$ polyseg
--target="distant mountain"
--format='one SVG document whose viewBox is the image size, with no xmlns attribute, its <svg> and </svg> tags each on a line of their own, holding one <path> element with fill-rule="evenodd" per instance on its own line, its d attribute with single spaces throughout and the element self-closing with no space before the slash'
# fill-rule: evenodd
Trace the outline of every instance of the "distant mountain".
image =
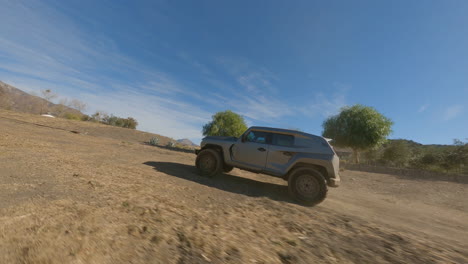
<svg viewBox="0 0 468 264">
<path fill-rule="evenodd" d="M 181 139 L 177 140 L 178 143 L 189 146 L 199 146 L 195 144 L 190 140 L 185 138 L 186 139 Z"/>
<path fill-rule="evenodd" d="M 55 104 L 37 96 L 32 95 L 10 85 L 0 81 L 0 109 L 4 109 L 27 113 L 35 114 L 39 114 L 50 113 L 56 116 L 66 113 L 80 114 L 82 113 L 77 110 L 61 104 Z"/>
</svg>

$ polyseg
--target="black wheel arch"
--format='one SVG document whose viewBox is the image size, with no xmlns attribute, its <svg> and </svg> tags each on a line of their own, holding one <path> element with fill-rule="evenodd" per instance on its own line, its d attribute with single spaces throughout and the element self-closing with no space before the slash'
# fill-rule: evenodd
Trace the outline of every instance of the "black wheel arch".
<svg viewBox="0 0 468 264">
<path fill-rule="evenodd" d="M 212 149 L 218 152 L 221 156 L 223 162 L 224 164 L 224 157 L 223 148 L 221 146 L 214 144 L 207 144 L 200 150 L 208 149 Z"/>
<path fill-rule="evenodd" d="M 284 177 L 284 180 L 288 181 L 289 178 L 291 174 L 295 169 L 304 167 L 314 169 L 321 173 L 327 182 L 328 183 L 330 178 L 328 174 L 327 169 L 323 166 L 315 164 L 305 163 L 299 162 L 292 167 Z"/>
</svg>

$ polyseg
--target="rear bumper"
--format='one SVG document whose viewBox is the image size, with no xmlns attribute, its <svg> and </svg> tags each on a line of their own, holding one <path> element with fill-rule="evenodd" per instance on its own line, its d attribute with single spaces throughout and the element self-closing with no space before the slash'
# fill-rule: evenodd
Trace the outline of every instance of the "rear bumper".
<svg viewBox="0 0 468 264">
<path fill-rule="evenodd" d="M 341 181 L 339 177 L 339 176 L 336 178 L 332 178 L 328 179 L 328 186 L 333 187 L 337 187 L 339 186 Z"/>
<path fill-rule="evenodd" d="M 332 159 L 332 166 L 328 171 L 329 175 L 328 184 L 330 187 L 338 187 L 340 184 L 339 165 L 339 157 L 336 155 L 334 155 Z"/>
</svg>

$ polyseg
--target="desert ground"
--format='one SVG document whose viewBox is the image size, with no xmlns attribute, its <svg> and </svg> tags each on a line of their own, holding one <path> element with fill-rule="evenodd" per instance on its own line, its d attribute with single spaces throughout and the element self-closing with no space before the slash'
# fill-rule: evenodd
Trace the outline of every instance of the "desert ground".
<svg viewBox="0 0 468 264">
<path fill-rule="evenodd" d="M 212 179 L 198 176 L 194 167 L 195 155 L 143 144 L 151 138 L 152 134 L 86 122 L 55 119 L 0 110 L 0 263 L 468 263 L 468 184 L 453 182 L 346 170 L 342 172 L 342 185 L 338 188 L 330 188 L 326 201 L 314 207 L 305 207 L 292 202 L 287 193 L 286 182 L 278 178 L 236 170 Z"/>
</svg>

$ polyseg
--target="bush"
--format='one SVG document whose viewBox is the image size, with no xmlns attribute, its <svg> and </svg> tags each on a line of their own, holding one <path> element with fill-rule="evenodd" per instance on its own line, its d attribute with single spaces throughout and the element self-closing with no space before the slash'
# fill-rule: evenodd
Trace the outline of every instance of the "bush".
<svg viewBox="0 0 468 264">
<path fill-rule="evenodd" d="M 382 160 L 386 163 L 388 163 L 391 165 L 399 167 L 405 167 L 407 164 L 409 160 L 411 155 L 411 151 L 408 146 L 406 142 L 401 140 L 394 140 L 396 141 L 391 141 L 385 149 L 382 156 Z"/>
<path fill-rule="evenodd" d="M 92 118 L 88 115 L 82 115 L 81 120 L 82 121 L 90 121 L 91 119 Z"/>
<path fill-rule="evenodd" d="M 92 115 L 90 117 L 89 121 L 96 122 L 100 122 L 104 123 L 103 120 L 108 118 L 108 115 L 106 113 L 97 111 L 98 112 L 96 112 Z"/>
<path fill-rule="evenodd" d="M 170 141 L 169 143 L 168 141 L 167 147 L 173 148 L 177 145 L 172 141 Z"/>
<path fill-rule="evenodd" d="M 70 113 L 65 113 L 64 116 L 64 118 L 72 120 L 82 120 L 82 115 L 78 114 Z"/>
<path fill-rule="evenodd" d="M 363 163 L 369 165 L 377 165 L 381 159 L 382 153 L 382 149 L 380 148 L 372 148 L 374 149 L 370 149 L 362 153 Z M 353 154 L 354 156 L 354 153 Z"/>
<path fill-rule="evenodd" d="M 159 138 L 155 137 L 154 137 L 150 139 L 149 144 L 154 146 L 158 145 L 159 141 Z"/>
<path fill-rule="evenodd" d="M 439 163 L 440 163 L 441 159 L 440 155 L 437 155 L 433 153 L 426 153 L 419 159 L 420 163 L 420 164 L 428 166 L 429 165 L 435 165 Z"/>
<path fill-rule="evenodd" d="M 450 171 L 462 172 L 465 166 L 468 165 L 468 143 L 464 143 L 460 141 L 461 142 L 457 144 L 456 143 L 454 148 L 450 149 L 448 149 L 443 153 L 442 157 L 441 168 L 442 166 L 445 170 Z"/>
<path fill-rule="evenodd" d="M 114 126 L 133 129 L 137 129 L 136 128 L 138 124 L 137 120 L 131 117 L 125 118 L 118 117 L 113 115 L 108 115 L 105 113 L 101 112 L 97 112 L 90 117 L 88 117 L 86 121 L 98 122 L 109 125 Z"/>
<path fill-rule="evenodd" d="M 138 124 L 137 120 L 131 117 L 127 117 L 129 118 L 123 119 L 123 127 L 132 129 L 136 129 L 136 128 Z"/>
</svg>

